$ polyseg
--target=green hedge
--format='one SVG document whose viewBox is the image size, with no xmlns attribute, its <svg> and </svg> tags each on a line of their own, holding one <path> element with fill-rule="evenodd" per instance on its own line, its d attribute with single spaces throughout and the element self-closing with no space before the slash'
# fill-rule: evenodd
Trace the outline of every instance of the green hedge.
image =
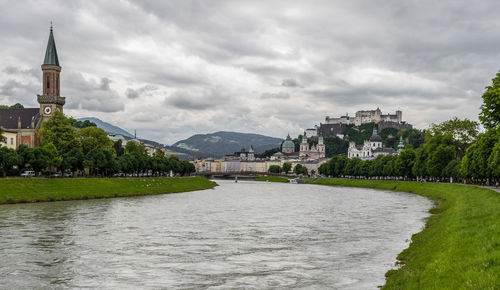
<svg viewBox="0 0 500 290">
<path fill-rule="evenodd" d="M 0 179 L 0 204 L 13 203 L 36 202 L 70 200 L 103 198 L 133 196 L 157 194 L 182 192 L 207 189 L 216 186 L 215 183 L 201 177 L 184 177 L 180 178 L 55 178 L 51 179 L 41 178 L 8 178 Z"/>
</svg>

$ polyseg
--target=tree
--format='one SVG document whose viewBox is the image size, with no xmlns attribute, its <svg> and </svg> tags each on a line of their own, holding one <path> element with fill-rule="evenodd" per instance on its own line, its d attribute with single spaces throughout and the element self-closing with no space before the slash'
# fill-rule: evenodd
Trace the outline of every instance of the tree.
<svg viewBox="0 0 500 290">
<path fill-rule="evenodd" d="M 4 132 L 2 128 L 0 126 L 0 142 L 5 142 L 5 137 L 3 135 Z"/>
<path fill-rule="evenodd" d="M 440 144 L 437 148 L 430 153 L 426 164 L 429 175 L 436 177 L 442 177 L 446 176 L 444 169 L 452 160 L 456 160 L 456 150 L 453 146 L 444 144 Z"/>
<path fill-rule="evenodd" d="M 297 164 L 294 169 L 294 171 L 296 174 L 300 174 L 307 175 L 308 171 L 306 167 L 301 165 L 302 164 Z"/>
<path fill-rule="evenodd" d="M 274 154 L 278 152 L 281 152 L 281 148 L 279 147 L 271 149 L 267 150 L 266 149 L 263 153 L 257 154 L 254 156 L 257 158 L 265 158 L 270 157 Z"/>
<path fill-rule="evenodd" d="M 113 141 L 109 139 L 106 132 L 99 128 L 91 126 L 92 127 L 87 127 L 79 130 L 76 134 L 82 146 L 83 152 L 84 154 L 88 154 L 91 150 L 98 149 L 111 150 L 113 147 Z"/>
<path fill-rule="evenodd" d="M 42 144 L 47 143 L 52 143 L 60 154 L 68 153 L 71 149 L 82 147 L 79 141 L 77 138 L 75 130 L 72 125 L 72 119 L 67 118 L 59 111 L 55 111 L 52 117 L 43 123 L 41 128 L 39 132 L 41 139 Z"/>
<path fill-rule="evenodd" d="M 83 152 L 78 148 L 73 148 L 73 149 L 63 155 L 63 159 L 61 167 L 61 169 L 64 173 L 65 169 L 70 169 L 72 173 L 73 171 L 73 176 L 75 176 L 76 171 L 85 169 L 84 168 L 84 158 L 85 156 Z"/>
<path fill-rule="evenodd" d="M 23 144 L 20 144 L 16 151 L 20 158 L 19 169 L 21 171 L 23 171 L 29 165 L 31 160 L 34 160 L 34 149 L 27 146 Z"/>
<path fill-rule="evenodd" d="M 110 150 L 99 148 L 91 150 L 88 154 L 87 153 L 83 162 L 85 167 L 88 167 L 91 175 L 96 176 L 94 175 L 100 174 L 106 176 L 118 170 L 118 167 L 113 155 L 113 154 Z"/>
<path fill-rule="evenodd" d="M 399 139 L 397 138 L 399 130 L 394 128 L 386 128 L 382 130 L 377 134 L 383 139 L 383 144 L 385 147 L 394 148 L 396 149 L 398 144 Z"/>
<path fill-rule="evenodd" d="M 62 162 L 62 157 L 59 153 L 55 145 L 49 142 L 45 142 L 41 147 L 43 151 L 43 152 L 47 158 L 47 167 L 51 166 L 59 168 Z"/>
<path fill-rule="evenodd" d="M 325 139 L 324 137 L 325 151 L 325 156 L 328 157 L 332 157 L 336 155 L 342 154 L 346 154 L 350 143 L 337 137 L 326 137 Z"/>
<path fill-rule="evenodd" d="M 438 125 L 432 124 L 429 130 L 427 131 L 430 136 L 441 135 L 451 135 L 453 138 L 455 146 L 457 150 L 458 156 L 461 159 L 465 154 L 465 152 L 470 145 L 476 141 L 479 135 L 479 125 L 477 122 L 473 121 L 467 119 L 461 120 L 455 117 L 453 119 L 443 122 Z"/>
<path fill-rule="evenodd" d="M 479 118 L 484 127 L 488 129 L 494 128 L 500 125 L 500 71 L 492 81 L 492 85 L 486 87 L 486 92 L 482 95 L 483 100 L 483 104 L 481 106 L 481 112 Z"/>
<path fill-rule="evenodd" d="M 454 159 L 450 161 L 443 170 L 443 176 L 452 178 L 457 179 L 459 175 L 460 161 L 456 160 L 458 159 Z"/>
<path fill-rule="evenodd" d="M 0 147 L 0 173 L 1 171 L 3 177 L 5 177 L 9 171 L 13 168 L 13 166 L 17 165 L 20 163 L 21 159 L 17 153 L 16 150 L 8 148 L 9 147 Z"/>
<path fill-rule="evenodd" d="M 18 103 L 15 104 L 10 106 L 11 109 L 23 109 L 24 107 L 22 104 Z"/>
<path fill-rule="evenodd" d="M 488 159 L 488 166 L 489 170 L 494 177 L 499 178 L 500 176 L 500 141 L 495 144 L 495 145 Z"/>
<path fill-rule="evenodd" d="M 413 174 L 412 169 L 414 165 L 416 157 L 416 152 L 412 148 L 408 148 L 401 151 L 394 162 L 394 165 L 395 175 L 400 176 L 409 177 L 413 177 Z"/>
<path fill-rule="evenodd" d="M 114 142 L 113 147 L 115 151 L 117 157 L 118 157 L 124 154 L 124 149 L 122 145 L 122 140 L 117 140 L 119 141 Z"/>
<path fill-rule="evenodd" d="M 39 146 L 38 146 L 33 149 L 33 154 L 29 156 L 32 158 L 27 162 L 31 165 L 31 166 L 35 172 L 35 173 L 38 177 L 39 172 L 49 166 L 49 158 L 47 153 L 44 148 L 45 147 Z"/>
<path fill-rule="evenodd" d="M 409 144 L 415 149 L 419 148 L 425 141 L 426 130 L 411 129 L 407 129 L 405 130 L 399 130 L 397 138 L 401 137 L 407 142 L 407 146 Z"/>
<path fill-rule="evenodd" d="M 287 175 L 288 173 L 292 168 L 292 164 L 288 162 L 285 162 L 282 166 L 282 171 L 286 173 Z"/>
<path fill-rule="evenodd" d="M 465 156 L 462 160 L 460 168 L 460 174 L 465 177 L 482 178 L 488 178 L 494 176 L 494 171 L 492 171 L 494 163 L 490 158 L 494 159 L 495 158 L 490 156 L 494 153 L 494 149 L 499 142 L 500 138 L 500 129 L 490 129 L 480 136 L 478 140 L 467 149 Z"/>
<path fill-rule="evenodd" d="M 125 147 L 124 151 L 127 153 L 135 153 L 140 155 L 145 154 L 146 154 L 146 150 L 144 145 L 137 143 L 139 142 L 134 141 L 130 140 L 132 141 L 128 141 Z"/>
<path fill-rule="evenodd" d="M 96 127 L 98 126 L 94 123 L 88 120 L 80 121 L 73 119 L 72 120 L 72 125 L 73 127 L 81 129 L 89 127 Z"/>
<path fill-rule="evenodd" d="M 271 165 L 268 170 L 271 173 L 280 173 L 281 169 L 279 165 Z"/>
</svg>

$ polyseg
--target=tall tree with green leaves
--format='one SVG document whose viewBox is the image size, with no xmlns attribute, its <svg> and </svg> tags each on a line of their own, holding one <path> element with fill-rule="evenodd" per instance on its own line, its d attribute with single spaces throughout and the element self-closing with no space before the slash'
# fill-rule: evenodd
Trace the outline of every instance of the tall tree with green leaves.
<svg viewBox="0 0 500 290">
<path fill-rule="evenodd" d="M 461 159 L 465 154 L 465 152 L 470 145 L 476 141 L 479 136 L 479 125 L 477 122 L 466 119 L 462 120 L 455 117 L 453 119 L 443 122 L 437 125 L 433 123 L 428 131 L 427 131 L 430 136 L 441 135 L 451 135 L 453 138 L 453 142 L 456 147 L 458 156 Z"/>
<path fill-rule="evenodd" d="M 48 143 L 52 143 L 60 154 L 64 154 L 68 152 L 74 148 L 80 148 L 81 144 L 77 137 L 76 132 L 72 124 L 72 119 L 66 117 L 59 111 L 55 111 L 52 117 L 43 123 L 41 128 L 39 132 L 41 139 L 42 144 Z"/>
<path fill-rule="evenodd" d="M 285 162 L 282 167 L 282 171 L 286 173 L 287 174 L 289 173 L 292 168 L 292 164 L 288 162 Z"/>
<path fill-rule="evenodd" d="M 483 100 L 483 104 L 481 106 L 481 112 L 479 118 L 484 127 L 488 129 L 494 128 L 500 126 L 500 71 L 492 81 L 492 85 L 486 87 L 486 90 L 482 96 Z"/>
<path fill-rule="evenodd" d="M 100 149 L 111 150 L 113 147 L 113 141 L 109 139 L 106 132 L 99 128 L 92 126 L 86 127 L 77 131 L 76 135 L 80 142 L 82 146 L 83 153 L 86 154 L 95 149 Z"/>
<path fill-rule="evenodd" d="M 18 165 L 21 161 L 21 159 L 15 150 L 4 146 L 5 147 L 0 147 L 0 173 L 1 171 L 3 177 L 5 177 L 10 170 L 16 165 Z"/>
<path fill-rule="evenodd" d="M 4 133 L 3 129 L 0 127 L 0 142 L 4 142 L 5 138 L 3 135 Z M 1 143 L 0 145 L 1 147 Z"/>
</svg>

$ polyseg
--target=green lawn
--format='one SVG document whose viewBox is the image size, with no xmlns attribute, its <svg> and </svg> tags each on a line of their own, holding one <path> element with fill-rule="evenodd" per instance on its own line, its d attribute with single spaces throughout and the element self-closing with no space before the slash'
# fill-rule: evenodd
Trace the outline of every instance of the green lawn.
<svg viewBox="0 0 500 290">
<path fill-rule="evenodd" d="M 279 182 L 286 183 L 288 182 L 288 178 L 281 177 L 277 176 L 261 176 L 254 179 L 257 181 L 262 181 Z"/>
<path fill-rule="evenodd" d="M 0 204 L 13 203 L 53 201 L 85 199 L 119 197 L 171 193 L 199 190 L 213 188 L 217 184 L 201 177 L 186 177 L 184 178 L 55 178 L 51 179 L 41 178 L 0 178 Z"/>
<path fill-rule="evenodd" d="M 410 247 L 399 254 L 398 259 L 405 265 L 397 270 L 391 270 L 386 274 L 387 278 L 386 284 L 382 289 L 500 289 L 500 193 L 487 189 L 470 186 L 451 184 L 363 180 L 328 179 L 310 180 L 314 184 L 372 188 L 410 192 L 424 196 L 436 201 L 436 206 L 430 211 L 433 215 L 429 218 L 423 231 L 414 235 Z"/>
</svg>

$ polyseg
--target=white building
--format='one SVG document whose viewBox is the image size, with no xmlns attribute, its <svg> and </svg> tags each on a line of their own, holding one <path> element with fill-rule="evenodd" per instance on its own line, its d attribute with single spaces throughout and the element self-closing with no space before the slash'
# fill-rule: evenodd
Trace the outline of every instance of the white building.
<svg viewBox="0 0 500 290">
<path fill-rule="evenodd" d="M 328 116 L 325 117 L 325 124 L 344 124 L 348 125 L 353 124 L 359 126 L 362 124 L 374 122 L 374 123 L 378 123 L 381 121 L 389 122 L 402 123 L 402 111 L 398 110 L 393 114 L 382 114 L 381 110 L 378 108 L 375 110 L 361 110 L 356 112 L 354 117 L 350 117 L 347 115 L 336 118 L 332 118 Z"/>
<path fill-rule="evenodd" d="M 377 134 L 377 130 L 375 128 L 372 135 L 369 140 L 365 140 L 363 145 L 358 146 L 354 142 L 350 142 L 348 150 L 348 158 L 359 158 L 363 160 L 370 160 L 375 158 L 380 155 L 389 155 L 387 154 L 395 155 L 399 154 L 392 148 L 386 148 L 382 147 L 382 138 Z"/>
</svg>

